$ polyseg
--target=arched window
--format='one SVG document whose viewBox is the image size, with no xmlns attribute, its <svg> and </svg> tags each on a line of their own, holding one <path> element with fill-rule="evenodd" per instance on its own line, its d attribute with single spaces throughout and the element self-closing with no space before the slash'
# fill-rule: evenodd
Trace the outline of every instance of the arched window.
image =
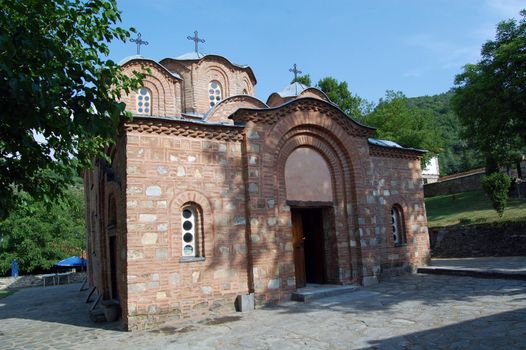
<svg viewBox="0 0 526 350">
<path fill-rule="evenodd" d="M 138 90 L 137 94 L 136 103 L 136 109 L 138 114 L 149 115 L 151 115 L 151 92 L 148 88 L 142 87 Z"/>
<path fill-rule="evenodd" d="M 392 227 L 393 241 L 395 245 L 402 245 L 406 243 L 406 238 L 403 220 L 402 209 L 398 205 L 394 205 L 391 210 L 391 221 Z"/>
<path fill-rule="evenodd" d="M 208 92 L 210 103 L 210 107 L 212 108 L 213 107 L 221 101 L 222 97 L 222 92 L 221 85 L 219 82 L 214 80 L 209 83 L 209 88 Z"/>
<path fill-rule="evenodd" d="M 242 95 L 243 94 L 244 95 L 248 95 L 248 93 L 247 89 L 243 89 Z"/>
<path fill-rule="evenodd" d="M 203 256 L 203 248 L 201 228 L 201 221 L 200 219 L 201 211 L 198 206 L 193 204 L 183 206 L 181 213 L 181 218 L 182 258 L 191 258 Z"/>
</svg>

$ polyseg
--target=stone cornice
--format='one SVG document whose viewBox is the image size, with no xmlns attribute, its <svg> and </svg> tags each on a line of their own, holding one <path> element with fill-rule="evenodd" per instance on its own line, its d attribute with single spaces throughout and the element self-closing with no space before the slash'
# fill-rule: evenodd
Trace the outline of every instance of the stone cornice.
<svg viewBox="0 0 526 350">
<path fill-rule="evenodd" d="M 407 149 L 393 148 L 383 147 L 375 145 L 369 145 L 369 152 L 371 156 L 376 157 L 393 158 L 416 159 L 421 159 L 425 152 L 414 150 Z"/>
<path fill-rule="evenodd" d="M 139 117 L 134 117 L 134 119 L 129 121 L 125 121 L 123 127 L 126 132 L 135 132 L 151 134 L 189 137 L 193 138 L 219 140 L 224 141 L 241 141 L 243 138 L 243 128 L 239 126 L 198 123 L 176 119 L 164 119 L 152 117 L 143 118 Z"/>
<path fill-rule="evenodd" d="M 344 129 L 349 135 L 364 137 L 369 137 L 373 135 L 375 129 L 370 127 L 361 125 L 349 117 L 337 107 L 331 103 L 316 98 L 308 97 L 298 98 L 279 106 L 265 109 L 245 108 L 240 108 L 229 117 L 237 124 L 244 123 L 249 121 L 271 125 L 276 124 L 279 120 L 292 113 L 300 111 L 311 111 L 321 113 L 329 117 Z"/>
</svg>

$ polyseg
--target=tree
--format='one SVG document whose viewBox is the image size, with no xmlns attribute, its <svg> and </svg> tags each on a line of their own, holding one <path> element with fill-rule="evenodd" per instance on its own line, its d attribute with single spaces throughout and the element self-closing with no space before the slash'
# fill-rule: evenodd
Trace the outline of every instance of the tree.
<svg viewBox="0 0 526 350">
<path fill-rule="evenodd" d="M 319 81 L 317 85 L 328 97 L 335 104 L 347 115 L 359 121 L 363 121 L 364 116 L 371 108 L 371 104 L 365 100 L 356 95 L 354 95 L 349 91 L 347 81 L 339 82 L 334 78 L 330 77 L 325 77 Z"/>
<path fill-rule="evenodd" d="M 313 86 L 312 85 L 311 79 L 309 74 L 304 75 L 300 76 L 299 76 L 291 81 L 291 84 L 295 82 L 296 82 L 300 83 L 309 87 Z"/>
<path fill-rule="evenodd" d="M 499 166 L 511 165 L 517 158 L 518 154 L 522 153 L 526 144 L 526 103 L 525 97 L 526 93 L 526 10 L 522 10 L 520 21 L 512 19 L 498 23 L 495 39 L 486 42 L 482 47 L 481 53 L 482 59 L 476 64 L 469 64 L 464 67 L 464 71 L 455 78 L 455 95 L 452 100 L 453 106 L 466 128 L 466 132 L 471 143 L 485 155 L 487 166 L 487 172 L 496 172 Z"/>
<path fill-rule="evenodd" d="M 415 97 L 407 99 L 410 108 L 415 108 L 425 115 L 428 115 L 439 128 L 443 142 L 443 146 L 440 150 L 438 154 L 441 175 L 445 175 L 460 172 L 484 165 L 484 160 L 479 151 L 469 145 L 466 139 L 462 136 L 463 127 L 458 117 L 451 107 L 450 102 L 454 92 L 451 91 L 437 95 Z"/>
<path fill-rule="evenodd" d="M 407 99 L 402 92 L 387 91 L 385 98 L 380 99 L 378 104 L 373 111 L 365 117 L 365 124 L 377 127 L 377 137 L 394 141 L 403 146 L 427 150 L 428 152 L 423 158 L 424 165 L 433 156 L 439 153 L 442 147 L 442 142 L 440 132 L 440 128 L 429 114 L 416 108 L 410 106 Z"/>
<path fill-rule="evenodd" d="M 61 194 L 74 177 L 78 170 L 91 164 L 92 158 L 104 155 L 104 150 L 113 142 L 121 117 L 126 115 L 124 104 L 116 102 L 123 92 L 138 88 L 143 75 L 138 73 L 131 77 L 126 77 L 118 64 L 103 58 L 109 54 L 108 44 L 112 39 L 125 40 L 131 35 L 129 31 L 116 26 L 121 17 L 114 0 L 0 0 L 0 118 L 0 217 L 4 216 L 8 208 L 12 207 L 19 192 L 24 191 L 32 196 L 46 200 Z"/>
<path fill-rule="evenodd" d="M 21 272 L 28 273 L 38 269 L 45 269 L 49 268 L 58 261 L 72 255 L 79 255 L 84 248 L 85 242 L 85 231 L 84 204 L 82 180 L 76 177 L 76 185 L 68 187 L 61 198 L 51 204 L 36 200 L 24 192 L 18 193 L 20 200 L 10 212 L 6 219 L 0 222 L 0 275 L 6 274 L 9 269 L 12 259 L 16 259 Z"/>
</svg>

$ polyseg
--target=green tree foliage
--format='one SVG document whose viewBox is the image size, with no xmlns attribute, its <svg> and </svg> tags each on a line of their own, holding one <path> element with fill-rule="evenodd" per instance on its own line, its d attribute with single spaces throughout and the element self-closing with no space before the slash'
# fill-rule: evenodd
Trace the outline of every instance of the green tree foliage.
<svg viewBox="0 0 526 350">
<path fill-rule="evenodd" d="M 359 121 L 363 121 L 364 117 L 371 109 L 371 105 L 369 102 L 350 92 L 346 81 L 338 82 L 335 78 L 329 77 L 325 77 L 319 81 L 317 85 L 328 97 L 335 104 L 346 114 L 352 118 Z"/>
<path fill-rule="evenodd" d="M 518 154 L 523 151 L 526 144 L 526 33 L 526 10 L 522 10 L 519 22 L 513 19 L 498 23 L 495 39 L 487 42 L 483 45 L 481 50 L 482 60 L 476 64 L 469 64 L 464 67 L 464 72 L 456 76 L 455 83 L 455 95 L 452 100 L 453 106 L 466 128 L 466 132 L 471 143 L 485 155 L 488 172 L 496 171 L 499 166 L 508 165 L 516 160 Z"/>
<path fill-rule="evenodd" d="M 421 110 L 410 105 L 404 94 L 400 92 L 387 91 L 385 98 L 380 99 L 378 104 L 373 111 L 365 117 L 365 124 L 377 127 L 377 137 L 381 139 L 393 140 L 403 146 L 427 150 L 428 152 L 423 159 L 424 164 L 433 156 L 438 154 L 442 147 L 441 131 L 439 126 L 428 112 Z"/>
<path fill-rule="evenodd" d="M 303 75 L 299 76 L 291 81 L 291 84 L 295 82 L 296 82 L 300 83 L 309 87 L 313 86 L 312 85 L 311 79 L 309 74 L 305 74 L 307 75 Z"/>
<path fill-rule="evenodd" d="M 24 192 L 18 193 L 21 199 L 5 219 L 0 222 L 0 274 L 6 274 L 9 269 L 12 258 L 17 260 L 21 273 L 28 273 L 36 269 L 49 268 L 58 261 L 72 255 L 79 255 L 85 244 L 85 227 L 83 190 L 81 182 L 77 177 L 77 184 L 66 189 L 63 196 L 58 200 L 50 204 L 42 201 L 36 200 Z"/>
<path fill-rule="evenodd" d="M 484 165 L 484 160 L 479 151 L 470 146 L 463 135 L 463 127 L 458 117 L 451 107 L 450 102 L 453 92 L 449 92 L 431 96 L 425 96 L 408 98 L 409 107 L 418 109 L 425 115 L 429 116 L 438 125 L 443 142 L 443 146 L 438 154 L 441 175 L 445 175 L 464 171 Z"/>
<path fill-rule="evenodd" d="M 484 176 L 481 181 L 482 187 L 489 197 L 492 203 L 493 208 L 495 209 L 500 217 L 502 217 L 506 206 L 508 197 L 508 193 L 511 183 L 510 177 L 505 174 L 500 172 L 497 172 Z"/>
<path fill-rule="evenodd" d="M 18 191 L 24 191 L 37 198 L 47 199 L 62 193 L 66 183 L 71 183 L 78 169 L 89 165 L 94 157 L 103 155 L 103 151 L 113 140 L 121 117 L 126 115 L 124 103 L 116 103 L 122 91 L 128 92 L 139 87 L 142 74 L 137 73 L 131 78 L 126 77 L 118 64 L 103 58 L 109 54 L 108 43 L 115 39 L 125 41 L 130 35 L 129 31 L 116 26 L 121 19 L 115 0 L 0 0 L 0 106 L 0 213 L 0 217 L 6 214 L 6 210 L 13 205 Z"/>
</svg>

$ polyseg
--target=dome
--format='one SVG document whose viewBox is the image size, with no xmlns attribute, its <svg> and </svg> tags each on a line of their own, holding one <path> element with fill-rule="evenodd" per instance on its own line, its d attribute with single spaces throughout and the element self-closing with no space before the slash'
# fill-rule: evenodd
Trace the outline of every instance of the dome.
<svg viewBox="0 0 526 350">
<path fill-rule="evenodd" d="M 189 52 L 181 55 L 175 58 L 177 60 L 198 60 L 206 56 L 205 54 L 200 53 L 193 51 L 195 52 Z"/>
<path fill-rule="evenodd" d="M 309 87 L 305 85 L 298 82 L 295 82 L 289 85 L 281 91 L 276 93 L 282 97 L 282 98 L 298 96 L 304 90 L 309 88 Z"/>
</svg>

